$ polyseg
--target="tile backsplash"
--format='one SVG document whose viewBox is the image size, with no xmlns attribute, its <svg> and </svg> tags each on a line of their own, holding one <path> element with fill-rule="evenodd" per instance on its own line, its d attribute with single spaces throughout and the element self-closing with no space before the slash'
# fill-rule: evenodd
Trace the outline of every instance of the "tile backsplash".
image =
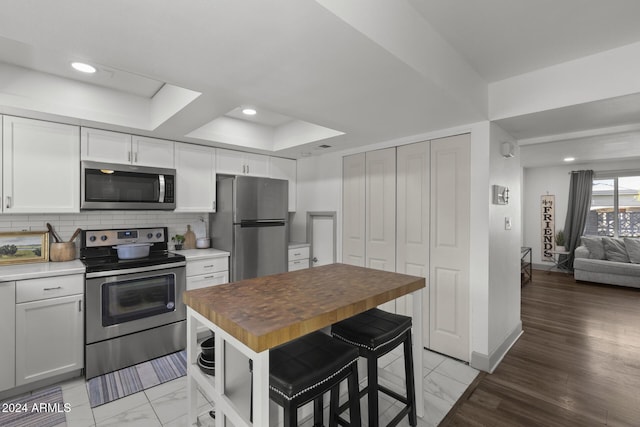
<svg viewBox="0 0 640 427">
<path fill-rule="evenodd" d="M 169 249 L 174 248 L 169 238 L 176 234 L 184 234 L 187 230 L 187 225 L 194 225 L 202 219 L 208 223 L 209 213 L 179 213 L 159 211 L 88 211 L 77 214 L 0 214 L 0 232 L 46 230 L 46 223 L 50 223 L 63 240 L 68 240 L 77 228 L 88 230 L 92 229 L 113 228 L 156 227 L 168 227 L 169 239 Z M 76 245 L 79 249 L 79 238 L 76 238 Z"/>
</svg>

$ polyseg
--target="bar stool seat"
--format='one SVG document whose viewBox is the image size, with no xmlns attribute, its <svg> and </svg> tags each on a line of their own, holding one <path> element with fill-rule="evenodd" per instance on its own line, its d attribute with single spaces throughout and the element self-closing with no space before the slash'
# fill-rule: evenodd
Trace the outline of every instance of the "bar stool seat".
<svg viewBox="0 0 640 427">
<path fill-rule="evenodd" d="M 330 418 L 330 426 L 337 426 L 338 422 L 344 425 L 360 426 L 360 409 L 358 384 L 357 361 L 359 354 L 357 349 L 321 332 L 314 332 L 270 350 L 270 398 L 284 408 L 284 427 L 292 427 L 297 425 L 297 408 L 314 399 L 314 425 L 322 426 L 322 400 L 324 392 L 331 391 Z M 344 379 L 348 379 L 350 419 L 350 425 L 343 420 L 339 420 L 338 408 L 339 386 Z"/>
<path fill-rule="evenodd" d="M 403 417 L 408 414 L 410 426 L 416 426 L 417 422 L 416 412 L 411 333 L 412 321 L 411 317 L 391 313 L 375 308 L 332 325 L 332 335 L 336 338 L 352 345 L 358 349 L 361 356 L 367 359 L 368 385 L 359 393 L 361 397 L 368 393 L 368 406 L 369 426 L 374 427 L 379 426 L 378 401 L 378 391 L 382 392 L 405 404 L 401 411 L 387 426 L 396 426 Z M 383 386 L 378 383 L 377 360 L 401 344 L 404 345 L 404 353 L 406 396 L 401 395 Z"/>
</svg>

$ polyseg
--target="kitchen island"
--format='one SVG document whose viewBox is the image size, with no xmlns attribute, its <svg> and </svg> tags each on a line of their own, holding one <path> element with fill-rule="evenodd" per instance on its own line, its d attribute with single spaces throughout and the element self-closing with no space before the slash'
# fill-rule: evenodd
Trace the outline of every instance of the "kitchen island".
<svg viewBox="0 0 640 427">
<path fill-rule="evenodd" d="M 419 387 L 416 397 L 416 407 L 419 418 L 424 414 L 422 391 L 422 291 L 425 286 L 424 278 L 341 264 L 332 264 L 325 266 L 257 278 L 185 292 L 183 301 L 187 306 L 187 344 L 189 411 L 190 424 L 195 424 L 197 417 L 196 386 L 215 401 L 217 426 L 223 414 L 236 426 L 269 426 L 269 349 L 330 325 L 402 296 L 413 293 L 412 304 L 415 384 Z M 225 360 L 224 343 L 229 344 L 253 361 L 253 425 L 249 420 L 246 411 L 241 410 L 236 399 L 230 398 L 225 386 Z M 215 377 L 209 377 L 200 372 L 197 363 L 196 329 L 200 322 L 215 332 Z"/>
</svg>

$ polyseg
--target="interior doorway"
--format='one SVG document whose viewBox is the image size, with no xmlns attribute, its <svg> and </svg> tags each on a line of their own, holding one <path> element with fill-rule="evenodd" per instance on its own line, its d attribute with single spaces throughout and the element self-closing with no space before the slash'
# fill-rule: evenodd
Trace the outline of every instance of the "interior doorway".
<svg viewBox="0 0 640 427">
<path fill-rule="evenodd" d="M 336 261 L 336 211 L 326 211 L 324 212 L 307 212 L 307 240 L 310 244 L 310 266 L 313 267 L 335 263 Z"/>
</svg>

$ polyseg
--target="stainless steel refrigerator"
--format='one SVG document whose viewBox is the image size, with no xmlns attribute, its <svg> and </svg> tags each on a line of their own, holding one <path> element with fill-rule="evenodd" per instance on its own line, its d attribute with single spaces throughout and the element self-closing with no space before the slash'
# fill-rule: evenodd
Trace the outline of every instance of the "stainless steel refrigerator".
<svg viewBox="0 0 640 427">
<path fill-rule="evenodd" d="M 216 186 L 217 194 L 216 198 L 217 212 L 210 215 L 210 233 L 213 248 L 230 251 L 230 280 L 235 281 L 263 276 L 287 271 L 288 237 L 287 215 L 288 211 L 288 180 L 242 176 L 219 177 Z"/>
</svg>

